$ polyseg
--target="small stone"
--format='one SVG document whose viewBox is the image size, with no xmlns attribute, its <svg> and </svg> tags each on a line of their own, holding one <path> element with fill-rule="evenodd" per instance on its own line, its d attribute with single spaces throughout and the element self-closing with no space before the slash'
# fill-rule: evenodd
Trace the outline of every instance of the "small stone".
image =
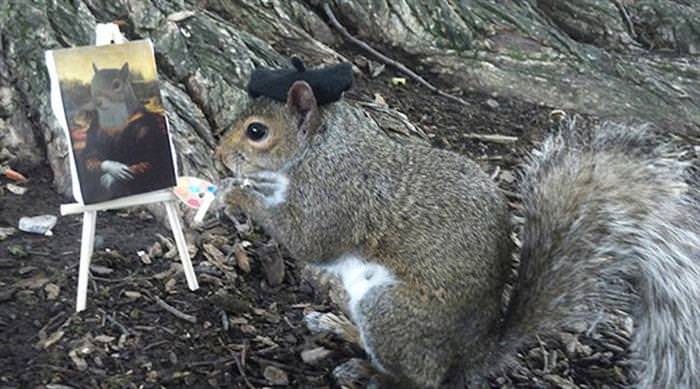
<svg viewBox="0 0 700 389">
<path fill-rule="evenodd" d="M 165 284 L 165 288 L 166 292 L 170 293 L 174 293 L 176 288 L 176 282 L 177 282 L 174 278 L 170 278 Z"/>
<path fill-rule="evenodd" d="M 145 251 L 141 250 L 140 249 L 137 253 L 141 262 L 147 265 L 150 265 L 152 262 L 151 258 Z"/>
<path fill-rule="evenodd" d="M 88 366 L 86 360 L 80 356 L 78 354 L 77 350 L 73 350 L 69 352 L 69 356 L 76 367 L 78 371 L 83 371 L 87 370 Z"/>
<path fill-rule="evenodd" d="M 19 269 L 18 272 L 21 275 L 25 275 L 37 269 L 35 266 L 24 266 Z"/>
<path fill-rule="evenodd" d="M 157 370 L 151 370 L 146 373 L 146 381 L 152 383 L 154 383 L 158 381 L 159 375 Z"/>
<path fill-rule="evenodd" d="M 280 386 L 285 386 L 289 385 L 289 381 L 287 373 L 283 370 L 274 366 L 266 366 L 263 372 L 263 376 L 267 379 L 270 384 Z"/>
<path fill-rule="evenodd" d="M 149 257 L 154 258 L 158 258 L 163 256 L 163 250 L 162 246 L 159 242 L 155 242 L 148 250 L 148 253 Z"/>
<path fill-rule="evenodd" d="M 13 227 L 0 227 L 0 241 L 4 240 L 13 235 L 18 231 Z"/>
<path fill-rule="evenodd" d="M 141 297 L 142 296 L 140 292 L 136 291 L 125 291 L 124 294 L 127 298 L 132 299 L 137 299 Z"/>
<path fill-rule="evenodd" d="M 116 338 L 111 336 L 105 335 L 99 335 L 94 338 L 95 340 L 96 341 L 102 343 L 110 343 L 114 341 L 115 339 Z"/>
<path fill-rule="evenodd" d="M 97 265 L 91 265 L 90 267 L 90 271 L 98 275 L 108 275 L 114 272 L 115 271 L 111 268 L 105 266 Z"/>
<path fill-rule="evenodd" d="M 304 362 L 311 365 L 315 365 L 327 358 L 333 353 L 332 351 L 323 347 L 317 347 L 317 348 L 301 351 L 301 357 Z"/>
<path fill-rule="evenodd" d="M 390 85 L 393 86 L 405 86 L 407 81 L 406 78 L 400 77 L 392 77 L 390 80 Z"/>
<path fill-rule="evenodd" d="M 9 182 L 6 186 L 7 190 L 12 193 L 16 195 L 23 195 L 27 192 L 27 188 L 17 185 L 10 183 Z"/>
<path fill-rule="evenodd" d="M 60 293 L 60 288 L 57 284 L 49 283 L 44 286 L 44 291 L 46 292 L 46 296 L 47 300 L 55 300 L 58 296 Z"/>
<path fill-rule="evenodd" d="M 249 322 L 246 318 L 242 317 L 233 317 L 229 319 L 229 324 L 232 325 L 246 324 Z"/>
</svg>

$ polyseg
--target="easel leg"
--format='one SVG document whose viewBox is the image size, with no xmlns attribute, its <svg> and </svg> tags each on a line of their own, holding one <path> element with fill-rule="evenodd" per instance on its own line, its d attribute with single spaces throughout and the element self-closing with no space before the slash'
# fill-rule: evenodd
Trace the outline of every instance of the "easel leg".
<svg viewBox="0 0 700 389">
<path fill-rule="evenodd" d="M 199 288 L 197 280 L 193 269 L 188 250 L 182 230 L 179 217 L 175 205 L 174 201 L 167 201 L 165 204 L 167 214 L 171 229 L 173 233 L 186 278 L 190 290 L 196 290 Z"/>
<path fill-rule="evenodd" d="M 86 306 L 86 302 L 87 288 L 91 258 L 94 248 L 94 242 L 96 218 L 96 211 L 88 211 L 83 213 L 83 222 L 81 242 L 81 249 L 79 271 L 76 310 L 78 312 L 85 310 Z"/>
</svg>

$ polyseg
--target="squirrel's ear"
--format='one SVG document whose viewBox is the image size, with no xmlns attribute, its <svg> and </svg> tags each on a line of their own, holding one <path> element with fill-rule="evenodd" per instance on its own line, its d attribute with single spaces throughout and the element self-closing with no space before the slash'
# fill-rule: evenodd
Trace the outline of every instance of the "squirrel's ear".
<svg viewBox="0 0 700 389">
<path fill-rule="evenodd" d="M 290 110 L 297 118 L 297 127 L 305 132 L 313 128 L 317 121 L 318 111 L 317 102 L 312 89 L 306 81 L 297 81 L 288 89 L 287 106 Z"/>
<path fill-rule="evenodd" d="M 92 67 L 95 73 L 96 73 L 100 70 L 97 67 L 94 63 L 93 61 L 92 66 Z"/>
<path fill-rule="evenodd" d="M 129 73 L 129 69 L 128 62 L 125 62 L 121 69 L 120 70 L 120 75 L 123 79 L 124 78 L 128 77 Z"/>
</svg>

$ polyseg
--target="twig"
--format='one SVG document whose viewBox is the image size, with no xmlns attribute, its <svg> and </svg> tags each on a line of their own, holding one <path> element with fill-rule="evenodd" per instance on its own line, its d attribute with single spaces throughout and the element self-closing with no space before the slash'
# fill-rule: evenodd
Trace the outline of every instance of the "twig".
<svg viewBox="0 0 700 389">
<path fill-rule="evenodd" d="M 337 19 L 330 7 L 329 2 L 324 2 L 322 6 L 326 15 L 331 23 L 341 34 L 345 38 L 366 51 L 370 53 L 384 63 L 397 69 L 415 81 L 429 89 L 430 91 L 457 102 L 468 107 L 469 103 L 459 97 L 456 96 L 443 91 L 436 87 L 401 63 L 390 58 L 389 58 L 376 50 L 363 41 L 351 35 L 348 31 Z"/>
<path fill-rule="evenodd" d="M 154 296 L 156 303 L 162 308 L 177 317 L 183 320 L 193 323 L 197 322 L 196 316 L 190 315 L 183 312 L 168 304 L 157 296 Z"/>
<path fill-rule="evenodd" d="M 102 314 L 105 320 L 110 322 L 111 324 L 119 329 L 122 334 L 126 335 L 130 335 L 130 331 L 123 325 L 117 321 L 114 317 L 115 313 L 117 312 L 113 312 L 110 316 L 107 312 L 103 310 L 98 308 L 98 309 Z"/>
<path fill-rule="evenodd" d="M 469 133 L 461 135 L 465 138 L 470 139 L 474 139 L 488 142 L 504 144 L 514 143 L 518 141 L 518 137 L 510 136 L 495 134 L 485 134 Z"/>
<path fill-rule="evenodd" d="M 234 359 L 236 359 L 235 356 L 231 358 L 222 358 L 214 360 L 206 361 L 190 362 L 186 363 L 187 367 L 192 368 L 204 366 L 217 365 L 222 365 L 232 361 Z"/>
<path fill-rule="evenodd" d="M 251 389 L 255 389 L 255 386 L 252 385 L 250 381 L 249 381 L 241 362 L 235 354 L 234 353 L 233 359 L 241 376 L 246 384 L 247 387 Z M 243 358 L 243 354 L 241 354 L 241 359 Z"/>
<path fill-rule="evenodd" d="M 168 343 L 168 341 L 166 340 L 162 340 L 146 345 L 142 350 L 142 352 L 144 352 L 156 347 Z"/>
</svg>

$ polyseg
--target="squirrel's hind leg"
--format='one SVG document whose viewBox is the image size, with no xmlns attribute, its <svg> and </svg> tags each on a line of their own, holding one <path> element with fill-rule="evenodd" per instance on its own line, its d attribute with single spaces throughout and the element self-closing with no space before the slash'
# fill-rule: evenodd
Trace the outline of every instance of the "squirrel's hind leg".
<svg viewBox="0 0 700 389">
<path fill-rule="evenodd" d="M 417 291 L 409 289 L 404 283 L 395 284 L 373 288 L 358 303 L 353 312 L 353 318 L 359 328 L 363 345 L 373 364 L 378 370 L 400 381 L 407 381 L 420 388 L 433 388 L 444 387 L 444 380 L 456 361 L 457 347 L 454 336 L 458 328 L 458 315 L 436 301 L 419 295 Z"/>
</svg>

